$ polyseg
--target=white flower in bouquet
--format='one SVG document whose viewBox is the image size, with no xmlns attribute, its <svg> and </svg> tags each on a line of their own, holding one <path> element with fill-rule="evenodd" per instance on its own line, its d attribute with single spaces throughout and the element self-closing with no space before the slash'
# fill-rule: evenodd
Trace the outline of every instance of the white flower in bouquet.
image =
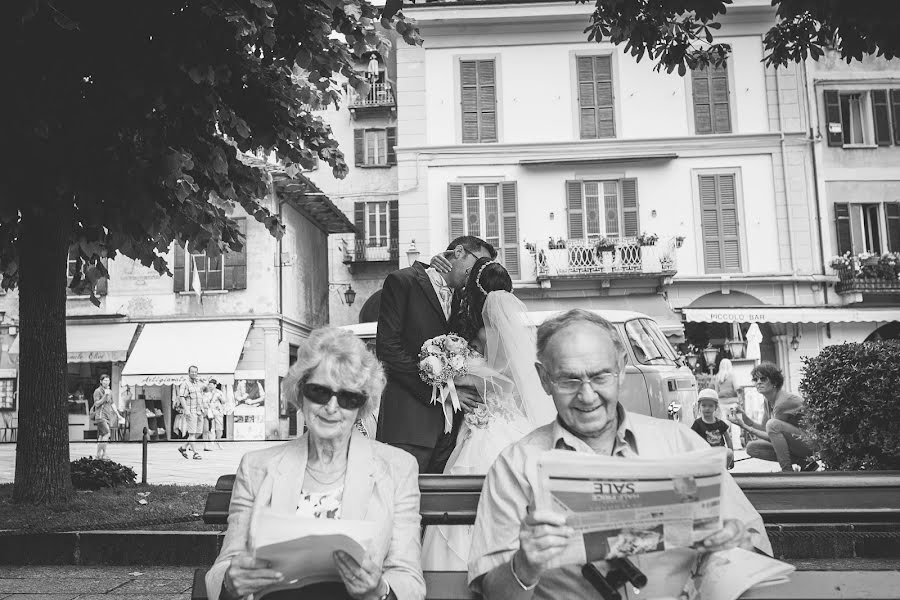
<svg viewBox="0 0 900 600">
<path fill-rule="evenodd" d="M 438 355 L 428 355 L 419 362 L 419 368 L 424 380 L 427 376 L 428 379 L 436 380 L 440 378 L 446 366 L 444 359 Z"/>
</svg>

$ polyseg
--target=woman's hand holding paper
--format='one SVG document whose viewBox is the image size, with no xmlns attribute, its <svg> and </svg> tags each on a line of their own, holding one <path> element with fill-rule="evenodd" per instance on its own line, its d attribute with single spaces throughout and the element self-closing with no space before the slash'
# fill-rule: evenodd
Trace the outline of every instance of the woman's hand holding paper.
<svg viewBox="0 0 900 600">
<path fill-rule="evenodd" d="M 226 572 L 224 582 L 225 589 L 235 598 L 242 598 L 248 595 L 259 591 L 266 587 L 280 582 L 283 578 L 282 574 L 269 568 L 268 562 L 257 559 L 245 553 L 236 556 L 232 559 L 231 564 Z"/>
<path fill-rule="evenodd" d="M 338 551 L 333 554 L 338 571 L 349 595 L 356 600 L 377 600 L 389 592 L 388 584 L 382 579 L 382 568 L 372 560 L 367 553 L 361 565 L 352 556 L 345 552 Z"/>
</svg>

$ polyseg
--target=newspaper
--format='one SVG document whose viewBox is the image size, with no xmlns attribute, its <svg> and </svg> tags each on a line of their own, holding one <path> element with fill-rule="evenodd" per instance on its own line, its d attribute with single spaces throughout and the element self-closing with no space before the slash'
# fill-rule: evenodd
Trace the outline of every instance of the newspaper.
<svg viewBox="0 0 900 600">
<path fill-rule="evenodd" d="M 535 509 L 550 509 L 567 515 L 567 522 L 578 534 L 552 566 L 580 564 L 681 547 L 691 547 L 721 528 L 721 487 L 726 463 L 725 448 L 710 448 L 665 459 L 619 458 L 557 450 L 544 452 L 537 462 L 538 484 Z"/>
<path fill-rule="evenodd" d="M 307 518 L 263 508 L 256 511 L 253 517 L 251 548 L 255 557 L 268 561 L 271 567 L 285 575 L 281 583 L 265 588 L 266 593 L 284 589 L 295 589 L 316 583 L 331 581 L 341 582 L 333 557 L 335 551 L 342 550 L 354 558 L 359 564 L 363 562 L 365 555 L 375 536 L 375 524 L 368 521 Z"/>
</svg>

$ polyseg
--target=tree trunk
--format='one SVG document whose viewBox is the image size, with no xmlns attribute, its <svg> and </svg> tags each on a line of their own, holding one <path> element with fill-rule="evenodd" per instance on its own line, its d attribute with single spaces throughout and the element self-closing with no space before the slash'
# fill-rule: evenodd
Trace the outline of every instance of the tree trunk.
<svg viewBox="0 0 900 600">
<path fill-rule="evenodd" d="M 68 419 L 66 380 L 67 364 L 66 325 L 66 269 L 68 249 L 68 234 L 71 229 L 71 198 L 50 203 L 54 209 L 23 212 L 21 221 L 19 299 L 20 324 L 19 401 L 19 424 L 13 501 L 19 503 L 43 504 L 66 502 L 72 494 L 69 454 Z"/>
</svg>

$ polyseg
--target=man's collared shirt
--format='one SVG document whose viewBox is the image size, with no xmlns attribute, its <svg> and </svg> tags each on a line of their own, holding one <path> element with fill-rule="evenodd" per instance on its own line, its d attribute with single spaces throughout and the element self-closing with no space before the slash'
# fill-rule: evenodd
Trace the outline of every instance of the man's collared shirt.
<svg viewBox="0 0 900 600">
<path fill-rule="evenodd" d="M 590 446 L 567 430 L 557 420 L 534 431 L 502 452 L 487 474 L 479 503 L 469 558 L 469 584 L 474 591 L 481 593 L 482 576 L 510 560 L 519 547 L 520 524 L 529 506 L 533 506 L 537 484 L 536 459 L 547 449 L 566 449 L 581 452 L 593 452 Z M 618 409 L 619 425 L 612 455 L 622 457 L 665 458 L 695 450 L 708 449 L 708 444 L 682 423 L 628 413 L 619 405 Z M 631 599 L 666 596 L 677 597 L 682 590 L 696 553 L 688 548 L 635 556 L 631 559 L 648 577 L 648 585 L 637 595 L 630 584 L 623 585 L 623 597 Z M 747 528 L 757 531 L 751 535 L 754 546 L 771 555 L 772 550 L 761 518 L 730 475 L 726 474 L 722 481 L 722 519 L 738 518 Z M 596 599 L 597 591 L 581 576 L 579 564 L 546 571 L 541 578 L 533 596 L 537 599 Z M 597 563 L 601 571 L 606 571 L 604 563 Z"/>
<path fill-rule="evenodd" d="M 448 286 L 442 275 L 433 268 L 429 267 L 426 271 L 432 285 L 439 301 L 443 309 L 445 318 L 449 319 L 451 314 L 452 306 L 453 289 Z"/>
<path fill-rule="evenodd" d="M 184 414 L 203 414 L 202 406 L 201 391 L 203 383 L 199 381 L 193 382 L 189 378 L 180 385 L 178 396 L 183 399 Z"/>
</svg>

